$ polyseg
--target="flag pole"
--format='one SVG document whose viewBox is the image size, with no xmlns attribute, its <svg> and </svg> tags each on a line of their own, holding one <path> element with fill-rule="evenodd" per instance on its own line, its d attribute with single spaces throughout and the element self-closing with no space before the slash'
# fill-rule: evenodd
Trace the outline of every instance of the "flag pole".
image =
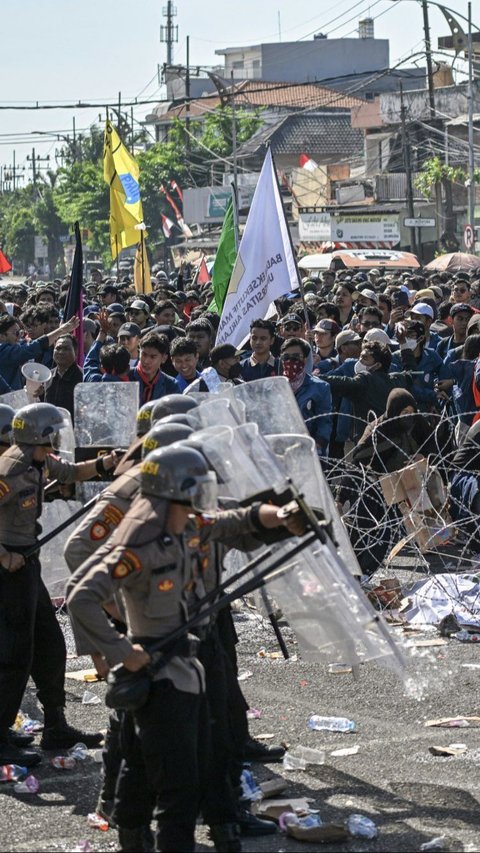
<svg viewBox="0 0 480 853">
<path fill-rule="evenodd" d="M 274 175 L 277 185 L 280 197 L 282 210 L 290 244 L 297 274 L 299 289 L 302 301 L 304 315 L 305 321 L 305 325 L 308 331 L 311 331 L 311 324 L 308 316 L 308 312 L 305 300 L 305 293 L 302 280 L 292 239 L 286 216 L 285 209 L 281 197 L 281 193 L 274 157 L 269 142 L 266 147 L 271 149 L 270 150 L 273 166 Z"/>
<path fill-rule="evenodd" d="M 118 237 L 119 236 L 115 235 L 116 259 L 117 283 L 119 280 L 119 260 L 118 241 Z"/>
<path fill-rule="evenodd" d="M 141 230 L 141 249 L 142 271 L 142 294 L 145 295 L 145 258 L 144 235 L 143 230 Z"/>
<path fill-rule="evenodd" d="M 238 251 L 240 240 L 239 230 L 238 209 L 238 197 L 237 188 L 235 182 L 231 182 L 231 188 L 233 209 L 233 213 L 234 233 L 236 250 Z"/>
</svg>

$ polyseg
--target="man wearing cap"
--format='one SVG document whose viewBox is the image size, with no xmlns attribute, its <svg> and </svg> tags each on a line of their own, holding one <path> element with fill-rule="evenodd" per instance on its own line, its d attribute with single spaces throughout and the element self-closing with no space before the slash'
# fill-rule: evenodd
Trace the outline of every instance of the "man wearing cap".
<svg viewBox="0 0 480 853">
<path fill-rule="evenodd" d="M 381 276 L 380 270 L 376 268 L 372 268 L 367 272 L 368 281 L 374 289 L 378 281 Z"/>
<path fill-rule="evenodd" d="M 443 359 L 454 349 L 463 345 L 467 336 L 467 326 L 470 319 L 474 313 L 474 309 L 467 303 L 461 303 L 455 302 L 450 309 L 450 316 L 452 320 L 453 333 L 448 337 L 443 338 L 438 345 L 436 350 L 439 356 Z"/>
<path fill-rule="evenodd" d="M 211 350 L 210 355 L 211 366 L 204 369 L 199 378 L 194 381 L 185 391 L 186 394 L 197 392 L 214 392 L 219 388 L 220 384 L 229 381 L 238 384 L 242 383 L 240 361 L 242 354 L 232 345 L 227 343 L 217 345 Z"/>
<path fill-rule="evenodd" d="M 414 304 L 405 314 L 406 319 L 421 323 L 424 327 L 425 339 L 425 345 L 434 350 L 436 349 L 441 339 L 438 334 L 429 331 L 434 319 L 434 309 L 430 304 L 418 302 Z"/>
<path fill-rule="evenodd" d="M 154 325 L 150 319 L 150 309 L 148 303 L 141 299 L 135 299 L 126 310 L 127 319 L 132 322 L 136 323 L 140 328 L 142 333 L 148 326 Z"/>
<path fill-rule="evenodd" d="M 436 390 L 436 383 L 440 380 L 450 378 L 450 374 L 437 352 L 426 345 L 425 330 L 424 324 L 408 318 L 405 323 L 397 326 L 396 334 L 397 340 L 400 345 L 400 352 L 393 355 L 391 368 L 392 372 L 401 371 L 410 371 L 413 382 L 411 392 L 419 404 L 419 410 L 425 412 L 438 411 L 440 400 L 446 400 L 446 393 Z"/>
<path fill-rule="evenodd" d="M 99 294 L 102 306 L 106 308 L 112 304 L 118 302 L 118 288 L 115 284 L 107 283 L 100 289 Z"/>
<path fill-rule="evenodd" d="M 301 338 L 292 337 L 284 341 L 281 348 L 280 362 L 282 375 L 287 377 L 311 437 L 315 440 L 319 455 L 326 457 L 332 429 L 332 401 L 331 392 L 326 382 L 309 374 L 306 366 L 309 352 L 309 344 Z"/>
<path fill-rule="evenodd" d="M 317 375 L 328 372 L 337 366 L 336 356 L 335 339 L 341 330 L 339 325 L 335 321 L 328 319 L 322 319 L 316 325 L 313 330 L 315 346 L 314 357 L 315 368 L 312 374 Z"/>
<path fill-rule="evenodd" d="M 299 313 L 289 313 L 279 320 L 278 325 L 279 329 L 279 333 L 282 338 L 287 339 L 293 336 L 300 338 L 306 341 L 310 349 L 310 353 L 307 358 L 306 367 L 306 372 L 312 374 L 314 365 L 313 358 L 313 352 L 310 344 L 307 340 L 307 334 L 305 320 Z"/>
<path fill-rule="evenodd" d="M 136 323 L 130 322 L 126 322 L 118 329 L 118 342 L 128 350 L 130 357 L 130 368 L 134 368 L 138 364 L 139 354 L 139 348 L 141 333 L 141 329 Z"/>
<path fill-rule="evenodd" d="M 362 289 L 357 288 L 353 294 L 353 301 L 357 303 L 361 308 L 365 307 L 378 306 L 378 297 L 376 293 L 372 290 L 368 288 L 363 287 Z"/>
<path fill-rule="evenodd" d="M 337 353 L 338 366 L 342 364 L 349 359 L 358 359 L 361 349 L 362 340 L 359 334 L 352 330 L 347 329 L 338 333 L 335 339 L 335 346 Z"/>
<path fill-rule="evenodd" d="M 242 380 L 247 381 L 274 376 L 278 374 L 278 360 L 272 355 L 271 348 L 275 339 L 275 326 L 270 320 L 257 319 L 252 321 L 250 328 L 250 337 L 249 341 L 251 349 L 251 355 L 240 362 Z"/>
</svg>

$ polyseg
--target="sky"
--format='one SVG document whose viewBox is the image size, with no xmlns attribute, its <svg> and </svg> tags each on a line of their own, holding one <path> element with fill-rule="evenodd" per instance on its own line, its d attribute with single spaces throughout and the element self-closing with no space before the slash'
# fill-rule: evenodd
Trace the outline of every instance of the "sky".
<svg viewBox="0 0 480 853">
<path fill-rule="evenodd" d="M 132 99 L 164 99 L 165 91 L 159 84 L 156 68 L 166 61 L 166 47 L 159 39 L 165 0 L 65 0 L 1 0 L 2 42 L 0 53 L 0 107 L 14 104 L 26 106 L 38 103 L 76 104 L 80 101 L 99 103 L 116 102 L 121 91 L 123 102 Z M 390 38 L 390 65 L 422 49 L 423 37 L 421 5 L 415 0 L 375 0 L 370 4 L 351 0 L 295 0 L 243 0 L 239 4 L 217 0 L 175 0 L 179 36 L 174 53 L 174 63 L 185 63 L 186 36 L 190 35 L 190 65 L 210 66 L 221 64 L 222 57 L 215 56 L 215 49 L 264 42 L 284 41 L 311 40 L 314 32 L 325 32 L 330 38 L 357 37 L 358 20 L 373 16 L 376 38 Z M 15 148 L 17 165 L 31 169 L 26 157 L 35 145 L 36 154 L 50 157 L 48 164 L 54 166 L 56 153 L 62 144 L 54 138 L 56 134 L 71 134 L 73 118 L 79 133 L 97 121 L 101 107 L 89 109 L 61 110 L 0 110 L 0 166 L 10 166 Z M 430 5 L 431 47 L 436 49 L 438 35 L 449 35 L 448 26 L 439 9 Z M 467 0 L 449 0 L 451 10 L 467 15 Z M 147 105 L 138 105 L 134 110 L 134 118 L 141 122 L 152 108 Z M 473 1 L 474 23 L 480 24 L 480 12 Z"/>
</svg>

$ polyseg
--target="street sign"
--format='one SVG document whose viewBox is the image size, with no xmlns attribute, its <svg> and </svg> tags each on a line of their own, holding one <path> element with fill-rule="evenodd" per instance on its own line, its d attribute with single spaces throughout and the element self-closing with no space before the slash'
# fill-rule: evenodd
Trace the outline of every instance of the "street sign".
<svg viewBox="0 0 480 853">
<path fill-rule="evenodd" d="M 466 248 L 470 250 L 474 247 L 475 241 L 475 234 L 473 226 L 471 224 L 467 224 L 464 229 L 464 243 Z"/>
<path fill-rule="evenodd" d="M 420 217 L 414 218 L 408 218 L 408 217 L 403 220 L 404 227 L 416 227 L 420 228 L 427 227 L 435 227 L 436 223 L 435 218 L 424 218 Z"/>
</svg>

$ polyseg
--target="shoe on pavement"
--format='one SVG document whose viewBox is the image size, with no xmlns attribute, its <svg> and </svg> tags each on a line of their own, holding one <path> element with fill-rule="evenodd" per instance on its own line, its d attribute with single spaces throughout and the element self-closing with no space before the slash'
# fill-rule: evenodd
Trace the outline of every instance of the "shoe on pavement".
<svg viewBox="0 0 480 853">
<path fill-rule="evenodd" d="M 116 828 L 116 824 L 113 817 L 114 804 L 114 800 L 104 799 L 100 793 L 95 810 L 96 813 L 106 820 L 111 828 Z"/>
<path fill-rule="evenodd" d="M 46 750 L 65 749 L 71 748 L 78 743 L 83 743 L 89 748 L 97 748 L 103 740 L 104 736 L 100 733 L 90 733 L 84 732 L 68 724 L 65 718 L 64 709 L 58 709 L 57 719 L 54 725 L 44 729 L 40 744 L 41 748 Z"/>
<path fill-rule="evenodd" d="M 20 731 L 16 731 L 10 728 L 7 734 L 7 740 L 9 744 L 12 744 L 20 748 L 25 748 L 32 744 L 34 740 L 34 735 L 25 733 Z"/>
<path fill-rule="evenodd" d="M 16 744 L 1 742 L 0 745 L 0 765 L 12 764 L 16 764 L 23 767 L 31 768 L 37 765 L 41 762 L 41 755 L 36 752 L 19 748 Z"/>
<path fill-rule="evenodd" d="M 239 824 L 235 823 L 224 823 L 222 824 L 212 824 L 209 828 L 209 834 L 210 838 L 213 842 L 216 853 L 241 853 L 242 849 L 241 844 L 241 833 Z"/>
<path fill-rule="evenodd" d="M 286 750 L 281 746 L 269 746 L 258 741 L 253 738 L 248 738 L 246 742 L 244 757 L 245 761 L 274 762 L 282 760 Z"/>
<path fill-rule="evenodd" d="M 149 825 L 145 825 L 134 828 L 124 828 L 118 827 L 120 850 L 124 853 L 149 853 L 154 850 L 154 837 Z"/>
<path fill-rule="evenodd" d="M 273 821 L 261 819 L 251 813 L 251 811 L 247 808 L 240 808 L 238 821 L 240 828 L 240 835 L 250 837 L 274 834 L 277 832 L 277 826 Z"/>
</svg>

